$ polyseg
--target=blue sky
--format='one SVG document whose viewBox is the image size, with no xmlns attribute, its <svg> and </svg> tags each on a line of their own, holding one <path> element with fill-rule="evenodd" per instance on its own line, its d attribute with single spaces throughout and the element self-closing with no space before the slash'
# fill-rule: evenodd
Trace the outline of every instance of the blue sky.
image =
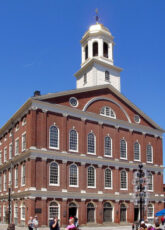
<svg viewBox="0 0 165 230">
<path fill-rule="evenodd" d="M 89 26 L 95 22 L 95 9 L 98 7 L 101 23 L 108 27 L 115 38 L 114 59 L 116 65 L 122 67 L 121 79 L 122 93 L 130 100 L 162 127 L 165 129 L 165 94 L 164 90 L 165 82 L 165 0 L 71 0 L 0 0 L 0 95 L 1 99 L 0 104 L 1 109 L 0 128 L 26 100 L 33 95 L 33 91 L 40 90 L 42 94 L 73 89 L 76 87 L 74 74 L 80 67 L 81 56 L 80 39 Z"/>
</svg>

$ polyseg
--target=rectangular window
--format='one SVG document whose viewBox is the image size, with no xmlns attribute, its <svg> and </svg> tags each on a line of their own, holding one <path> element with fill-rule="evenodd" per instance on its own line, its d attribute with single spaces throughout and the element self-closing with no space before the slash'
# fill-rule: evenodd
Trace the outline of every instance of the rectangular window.
<svg viewBox="0 0 165 230">
<path fill-rule="evenodd" d="M 4 189 L 2 190 L 6 191 L 7 187 L 6 174 L 5 172 L 4 175 L 4 182 L 3 180 Z"/>
<path fill-rule="evenodd" d="M 26 149 L 26 134 L 25 132 L 22 136 L 22 151 L 25 151 Z"/>
<path fill-rule="evenodd" d="M 18 167 L 16 167 L 15 170 L 15 188 L 19 187 L 18 186 Z"/>
<path fill-rule="evenodd" d="M 8 161 L 7 160 L 7 148 L 5 148 L 4 151 L 4 162 Z"/>
<path fill-rule="evenodd" d="M 16 139 L 15 142 L 15 155 L 18 155 L 19 153 L 19 139 Z"/>
<path fill-rule="evenodd" d="M 21 185 L 24 186 L 25 184 L 25 164 L 23 164 L 21 170 Z"/>
<path fill-rule="evenodd" d="M 9 148 L 9 159 L 12 159 L 12 154 L 13 148 L 12 143 L 10 143 Z"/>
</svg>

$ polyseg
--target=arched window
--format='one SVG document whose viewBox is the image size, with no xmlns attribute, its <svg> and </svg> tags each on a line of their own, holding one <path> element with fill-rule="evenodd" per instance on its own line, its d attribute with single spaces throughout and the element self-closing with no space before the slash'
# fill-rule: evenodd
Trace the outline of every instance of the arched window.
<svg viewBox="0 0 165 230">
<path fill-rule="evenodd" d="M 134 144 L 134 160 L 136 161 L 140 161 L 140 145 L 137 140 Z"/>
<path fill-rule="evenodd" d="M 115 114 L 114 110 L 113 110 L 109 107 L 107 106 L 105 106 L 101 108 L 100 115 L 102 115 L 108 117 L 116 119 L 114 118 L 116 118 L 116 114 Z"/>
<path fill-rule="evenodd" d="M 59 167 L 57 163 L 55 162 L 51 162 L 50 164 L 50 168 L 49 173 L 50 171 L 49 176 L 49 184 L 52 185 L 59 185 Z"/>
<path fill-rule="evenodd" d="M 69 142 L 69 150 L 74 151 L 78 151 L 78 134 L 76 130 L 72 129 L 71 131 L 70 129 Z"/>
<path fill-rule="evenodd" d="M 108 45 L 105 41 L 103 44 L 103 56 L 107 58 L 108 58 Z"/>
<path fill-rule="evenodd" d="M 127 172 L 124 170 L 123 169 L 120 173 L 120 189 L 122 190 L 126 190 L 127 188 Z"/>
<path fill-rule="evenodd" d="M 95 187 L 96 183 L 95 182 L 95 168 L 91 166 L 89 166 L 88 169 L 88 187 Z"/>
<path fill-rule="evenodd" d="M 107 168 L 106 170 L 105 168 L 105 188 L 112 188 L 112 173 L 111 169 Z"/>
<path fill-rule="evenodd" d="M 106 222 L 112 222 L 113 220 L 113 209 L 112 205 L 108 202 L 105 202 L 103 206 L 103 221 Z"/>
<path fill-rule="evenodd" d="M 108 136 L 106 136 L 104 140 L 104 155 L 106 156 L 110 156 L 111 158 L 112 154 L 112 139 Z"/>
<path fill-rule="evenodd" d="M 78 186 L 78 170 L 77 165 L 73 164 L 70 166 L 70 173 L 69 182 L 70 186 Z"/>
<path fill-rule="evenodd" d="M 105 81 L 108 82 L 110 81 L 110 78 L 109 71 L 105 71 Z"/>
<path fill-rule="evenodd" d="M 120 141 L 120 158 L 123 159 L 127 159 L 127 144 L 125 140 L 123 139 L 121 140 Z"/>
<path fill-rule="evenodd" d="M 148 191 L 153 191 L 153 176 L 151 172 L 149 172 L 148 175 Z"/>
<path fill-rule="evenodd" d="M 95 154 L 95 136 L 92 132 L 88 134 L 88 153 Z"/>
<path fill-rule="evenodd" d="M 94 42 L 93 45 L 93 56 L 98 56 L 98 42 Z"/>
<path fill-rule="evenodd" d="M 49 220 L 52 220 L 56 215 L 58 218 L 59 219 L 60 218 L 59 207 L 58 203 L 54 201 L 50 203 L 49 208 Z"/>
<path fill-rule="evenodd" d="M 57 127 L 53 125 L 53 126 L 50 127 L 49 132 L 49 147 L 52 148 L 58 149 L 59 147 L 59 131 Z"/>
<path fill-rule="evenodd" d="M 147 146 L 147 155 L 146 153 L 147 157 L 147 162 L 152 163 L 153 161 L 153 148 L 149 143 Z"/>
<path fill-rule="evenodd" d="M 88 45 L 86 45 L 85 48 L 85 60 L 88 59 Z"/>
<path fill-rule="evenodd" d="M 149 221 L 149 222 L 153 221 L 154 217 L 154 208 L 152 204 L 149 204 L 147 207 L 147 218 Z"/>
</svg>

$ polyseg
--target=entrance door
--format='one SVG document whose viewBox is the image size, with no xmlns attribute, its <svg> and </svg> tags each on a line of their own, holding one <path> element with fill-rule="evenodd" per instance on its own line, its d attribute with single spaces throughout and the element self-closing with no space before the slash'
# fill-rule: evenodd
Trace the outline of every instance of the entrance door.
<svg viewBox="0 0 165 230">
<path fill-rule="evenodd" d="M 87 206 L 87 222 L 94 222 L 95 220 L 94 215 L 95 211 L 95 207 L 94 207 L 93 203 L 89 203 Z"/>
<path fill-rule="evenodd" d="M 111 204 L 107 202 L 107 203 L 104 204 L 103 211 L 103 221 L 106 222 L 112 222 L 112 208 Z"/>
<path fill-rule="evenodd" d="M 72 202 L 72 203 L 69 204 L 69 217 L 77 217 L 77 208 L 76 204 Z"/>
<path fill-rule="evenodd" d="M 127 212 L 125 204 L 121 204 L 120 207 L 120 222 L 126 222 L 126 212 Z"/>
<path fill-rule="evenodd" d="M 134 210 L 134 222 L 137 222 L 139 218 L 139 208 L 135 207 Z"/>
</svg>

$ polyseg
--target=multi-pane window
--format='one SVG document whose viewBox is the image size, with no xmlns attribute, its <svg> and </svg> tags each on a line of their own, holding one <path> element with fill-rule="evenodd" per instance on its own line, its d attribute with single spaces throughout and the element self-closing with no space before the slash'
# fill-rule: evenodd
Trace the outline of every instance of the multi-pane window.
<svg viewBox="0 0 165 230">
<path fill-rule="evenodd" d="M 92 132 L 88 134 L 88 153 L 96 154 L 95 153 L 95 136 Z"/>
<path fill-rule="evenodd" d="M 107 156 L 112 156 L 112 139 L 108 136 L 106 136 L 104 140 L 104 155 Z"/>
<path fill-rule="evenodd" d="M 95 187 L 95 183 L 96 185 L 95 180 L 95 171 L 94 167 L 90 166 L 88 168 L 88 187 Z"/>
<path fill-rule="evenodd" d="M 127 189 L 127 172 L 124 170 L 123 169 L 120 173 L 120 189 L 124 189 L 123 190 Z"/>
<path fill-rule="evenodd" d="M 16 139 L 15 142 L 15 155 L 18 155 L 19 153 L 19 139 Z"/>
<path fill-rule="evenodd" d="M 51 126 L 49 130 L 49 147 L 52 148 L 58 149 L 59 147 L 59 129 L 55 126 Z"/>
<path fill-rule="evenodd" d="M 24 186 L 25 184 L 25 164 L 23 164 L 21 168 L 21 185 Z"/>
<path fill-rule="evenodd" d="M 100 115 L 106 116 L 107 117 L 114 118 L 115 120 L 116 116 L 116 115 L 113 109 L 107 106 L 105 106 L 101 108 Z"/>
<path fill-rule="evenodd" d="M 152 204 L 149 204 L 147 208 L 147 218 L 150 222 L 151 221 L 154 219 L 154 209 Z"/>
<path fill-rule="evenodd" d="M 153 177 L 152 173 L 149 172 L 148 175 L 148 189 L 149 191 L 153 191 Z"/>
<path fill-rule="evenodd" d="M 77 186 L 78 184 L 78 169 L 76 165 L 74 164 L 73 163 L 70 167 L 70 179 L 69 177 L 70 186 Z"/>
<path fill-rule="evenodd" d="M 25 206 L 26 205 L 22 204 L 21 209 L 21 220 L 25 220 Z"/>
<path fill-rule="evenodd" d="M 22 136 L 22 151 L 26 150 L 26 134 L 25 132 Z"/>
<path fill-rule="evenodd" d="M 147 155 L 146 153 L 147 157 L 147 162 L 152 163 L 153 161 L 153 148 L 149 143 L 147 146 Z"/>
<path fill-rule="evenodd" d="M 18 187 L 18 165 L 15 169 L 15 183 L 14 181 L 15 188 Z"/>
<path fill-rule="evenodd" d="M 69 150 L 76 151 L 78 150 L 78 134 L 76 130 L 72 129 L 71 131 L 70 129 L 69 138 Z"/>
<path fill-rule="evenodd" d="M 140 161 L 140 144 L 136 141 L 134 144 L 134 160 L 139 161 Z"/>
<path fill-rule="evenodd" d="M 0 164 L 2 164 L 2 151 L 0 151 Z"/>
<path fill-rule="evenodd" d="M 9 186 L 11 186 L 11 178 L 12 180 L 11 175 L 11 170 L 9 170 L 8 175 Z"/>
<path fill-rule="evenodd" d="M 2 175 L 0 175 L 0 193 L 2 190 Z"/>
<path fill-rule="evenodd" d="M 59 205 L 55 202 L 54 201 L 50 203 L 49 208 L 49 220 L 52 220 L 56 215 L 59 219 Z"/>
<path fill-rule="evenodd" d="M 3 187 L 4 185 L 3 190 L 6 191 L 7 189 L 7 177 L 6 173 L 4 173 L 3 180 Z"/>
<path fill-rule="evenodd" d="M 127 159 L 127 144 L 125 140 L 123 139 L 121 140 L 120 141 L 120 158 L 123 159 Z"/>
<path fill-rule="evenodd" d="M 8 161 L 7 160 L 7 148 L 4 148 L 4 162 Z"/>
<path fill-rule="evenodd" d="M 111 169 L 107 168 L 106 170 L 105 168 L 105 188 L 112 188 L 112 173 Z"/>
<path fill-rule="evenodd" d="M 12 143 L 10 143 L 9 148 L 9 159 L 12 159 L 12 154 L 13 148 Z"/>
<path fill-rule="evenodd" d="M 50 165 L 50 171 L 49 184 L 52 185 L 58 185 L 59 183 L 59 167 L 57 163 L 56 162 L 52 162 Z"/>
</svg>

